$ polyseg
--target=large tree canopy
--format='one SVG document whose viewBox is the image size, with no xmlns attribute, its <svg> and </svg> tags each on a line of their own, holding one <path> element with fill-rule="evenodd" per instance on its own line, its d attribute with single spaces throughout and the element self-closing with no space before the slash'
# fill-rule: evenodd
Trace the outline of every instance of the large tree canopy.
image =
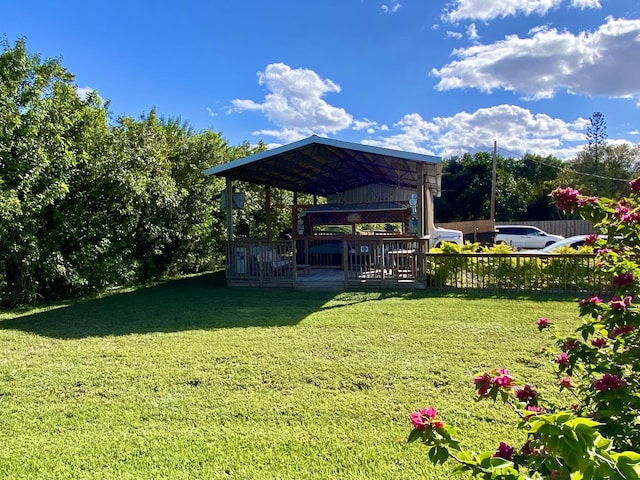
<svg viewBox="0 0 640 480">
<path fill-rule="evenodd" d="M 618 198 L 629 193 L 627 182 L 640 174 L 640 145 L 606 143 L 599 147 L 597 162 L 594 149 L 586 149 L 581 152 L 572 160 L 567 162 L 566 167 L 560 176 L 560 182 L 578 189 L 585 194 L 601 196 L 609 198 Z"/>
<path fill-rule="evenodd" d="M 551 205 L 548 195 L 555 187 L 555 181 L 563 163 L 552 157 L 542 157 L 537 155 L 527 154 L 521 159 L 506 158 L 496 155 L 496 219 L 504 221 L 511 220 L 537 220 L 553 218 L 556 209 Z M 442 196 L 435 201 L 435 216 L 437 222 L 445 222 L 490 219 L 493 155 L 487 152 L 479 152 L 473 155 L 466 154 L 459 158 L 455 157 L 444 161 L 442 187 Z"/>
<path fill-rule="evenodd" d="M 224 187 L 220 179 L 203 176 L 204 168 L 250 154 L 255 150 L 246 145 L 231 147 L 219 134 L 209 131 L 196 133 L 178 120 L 159 119 L 153 111 L 138 119 L 123 117 L 111 122 L 107 109 L 95 92 L 82 99 L 77 93 L 72 76 L 56 59 L 44 60 L 26 51 L 24 39 L 11 46 L 4 40 L 0 63 L 0 291 L 0 301 L 6 306 L 84 294 L 110 286 L 142 282 L 168 274 L 194 272 L 209 268 L 221 257 L 225 223 L 217 201 Z"/>
</svg>

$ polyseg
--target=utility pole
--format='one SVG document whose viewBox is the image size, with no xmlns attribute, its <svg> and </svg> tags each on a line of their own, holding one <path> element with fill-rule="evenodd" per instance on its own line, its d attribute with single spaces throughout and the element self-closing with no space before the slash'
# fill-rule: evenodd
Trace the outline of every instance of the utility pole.
<svg viewBox="0 0 640 480">
<path fill-rule="evenodd" d="M 497 141 L 494 140 L 493 159 L 492 172 L 491 195 L 490 216 L 490 220 L 495 221 L 495 213 L 496 193 L 497 171 L 497 162 L 496 157 L 497 145 Z"/>
</svg>

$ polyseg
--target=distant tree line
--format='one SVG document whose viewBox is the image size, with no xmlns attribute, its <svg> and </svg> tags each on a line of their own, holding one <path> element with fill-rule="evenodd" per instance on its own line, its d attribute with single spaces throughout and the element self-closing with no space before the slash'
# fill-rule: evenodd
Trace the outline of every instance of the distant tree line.
<svg viewBox="0 0 640 480">
<path fill-rule="evenodd" d="M 573 159 L 564 162 L 554 157 L 527 154 L 520 158 L 505 158 L 496 153 L 495 216 L 496 221 L 528 221 L 558 219 L 566 218 L 566 214 L 558 210 L 550 201 L 549 193 L 559 186 L 570 186 L 580 189 L 584 194 L 610 198 L 618 198 L 629 193 L 627 181 L 640 176 L 640 146 L 623 143 L 611 144 L 604 141 L 602 113 L 596 112 L 591 119 L 592 126 L 597 123 L 596 134 L 587 132 L 588 145 Z M 489 219 L 491 211 L 493 153 L 480 152 L 443 160 L 442 196 L 434 201 L 436 222 L 448 222 Z"/>
<path fill-rule="evenodd" d="M 220 134 L 209 130 L 196 132 L 178 119 L 159 118 L 154 110 L 138 118 L 112 118 L 107 107 L 95 92 L 79 97 L 72 74 L 56 59 L 43 59 L 27 51 L 23 38 L 11 45 L 4 39 L 0 56 L 0 304 L 6 307 L 51 301 L 100 292 L 111 287 L 143 283 L 168 276 L 211 270 L 221 264 L 226 233 L 224 212 L 219 205 L 225 180 L 203 176 L 203 170 L 265 149 L 264 144 L 231 146 Z M 498 213 L 501 219 L 543 219 L 556 215 L 546 195 L 559 183 L 570 182 L 586 189 L 591 186 L 589 177 L 572 177 L 572 172 L 592 169 L 594 163 L 587 152 L 567 165 L 556 159 L 528 156 L 518 160 L 498 158 Z M 442 194 L 435 209 L 439 221 L 488 218 L 492 156 L 484 152 L 445 161 Z M 236 185 L 236 189 L 246 191 L 245 209 L 234 211 L 237 234 L 259 238 L 265 236 L 264 186 Z M 637 149 L 599 146 L 598 172 L 602 177 L 637 174 Z M 290 225 L 289 210 L 293 193 L 274 189 L 271 195 L 274 210 L 272 231 L 277 232 Z M 609 188 L 603 177 L 597 189 Z"/>
</svg>

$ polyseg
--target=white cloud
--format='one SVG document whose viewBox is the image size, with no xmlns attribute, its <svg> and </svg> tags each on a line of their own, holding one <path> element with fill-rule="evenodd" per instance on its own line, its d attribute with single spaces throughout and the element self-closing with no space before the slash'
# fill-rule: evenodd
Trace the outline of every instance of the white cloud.
<svg viewBox="0 0 640 480">
<path fill-rule="evenodd" d="M 509 16 L 538 14 L 539 15 L 546 15 L 549 10 L 559 7 L 563 2 L 563 0 L 457 0 L 452 3 L 451 8 L 446 11 L 442 16 L 443 21 L 454 23 L 463 20 L 475 20 L 488 21 L 497 18 L 503 18 Z M 587 8 L 600 8 L 599 0 L 571 0 L 571 7 L 584 9 Z"/>
<path fill-rule="evenodd" d="M 479 109 L 472 113 L 462 112 L 450 117 L 437 117 L 430 121 L 416 113 L 405 115 L 394 127 L 401 132 L 389 136 L 369 139 L 365 143 L 378 146 L 422 153 L 447 156 L 460 155 L 472 151 L 492 151 L 494 139 L 500 149 L 516 155 L 522 155 L 528 152 L 544 155 L 551 155 L 564 159 L 572 158 L 584 147 L 585 139 L 584 132 L 589 120 L 580 118 L 570 123 L 544 114 L 534 114 L 529 110 L 513 105 L 499 105 L 492 107 Z"/>
<path fill-rule="evenodd" d="M 522 154 L 529 152 L 545 155 L 561 156 L 576 148 L 570 145 L 576 142 L 584 143 L 584 133 L 588 120 L 578 119 L 571 123 L 543 114 L 534 114 L 527 109 L 513 105 L 501 105 L 480 109 L 472 113 L 461 112 L 451 117 L 433 119 L 440 128 L 439 142 L 446 151 L 458 154 L 469 149 L 485 149 L 492 146 L 494 140 L 504 149 Z"/>
<path fill-rule="evenodd" d="M 458 39 L 462 39 L 463 38 L 463 34 L 458 32 L 448 31 L 446 33 L 447 37 L 452 38 Z"/>
<path fill-rule="evenodd" d="M 323 135 L 332 134 L 347 128 L 353 123 L 353 117 L 342 108 L 331 106 L 322 97 L 328 93 L 340 93 L 340 86 L 328 79 L 323 79 L 314 71 L 306 69 L 293 69 L 283 63 L 269 64 L 264 71 L 258 74 L 258 83 L 268 90 L 263 102 L 259 103 L 249 99 L 234 99 L 232 104 L 236 112 L 255 111 L 263 113 L 269 120 L 280 128 L 279 130 L 265 130 L 257 133 L 267 134 L 286 141 L 292 138 L 296 140 L 314 134 Z"/>
<path fill-rule="evenodd" d="M 528 98 L 551 98 L 560 88 L 575 94 L 600 95 L 631 98 L 640 94 L 640 19 L 617 19 L 610 17 L 594 33 L 584 32 L 576 35 L 547 28 L 537 29 L 529 39 L 509 36 L 502 41 L 488 45 L 475 45 L 468 48 L 454 50 L 453 54 L 460 58 L 439 69 L 433 69 L 431 73 L 441 79 L 435 89 L 446 90 L 458 88 L 476 88 L 487 93 L 499 88 L 519 93 Z"/>
<path fill-rule="evenodd" d="M 398 122 L 391 126 L 366 118 L 357 121 L 343 109 L 329 105 L 322 97 L 327 93 L 340 92 L 340 87 L 329 79 L 323 79 L 314 72 L 306 69 L 293 69 L 283 64 L 272 64 L 258 75 L 259 81 L 267 90 L 264 100 L 260 103 L 250 99 L 238 99 L 233 101 L 235 112 L 252 111 L 264 114 L 276 127 L 255 131 L 254 135 L 274 138 L 278 144 L 290 143 L 314 134 L 328 136 L 348 129 L 366 134 L 368 138 L 359 141 L 367 144 L 428 154 L 448 156 L 481 150 L 489 151 L 496 139 L 500 149 L 517 154 L 530 152 L 543 155 L 551 155 L 565 159 L 572 158 L 583 148 L 586 141 L 584 132 L 590 120 L 581 118 L 569 122 L 543 114 L 537 114 L 519 106 L 506 104 L 479 109 L 474 112 L 461 112 L 448 117 L 436 117 L 429 120 L 416 113 L 405 114 Z"/>
<path fill-rule="evenodd" d="M 216 114 L 210 107 L 206 107 L 207 112 L 209 116 L 213 117 L 217 115 Z"/>
<path fill-rule="evenodd" d="M 433 144 L 438 135 L 438 126 L 431 122 L 426 121 L 417 113 L 405 115 L 394 127 L 402 131 L 402 133 L 397 134 L 386 137 L 380 137 L 376 139 L 368 139 L 362 142 L 370 145 L 420 153 L 434 155 Z"/>
<path fill-rule="evenodd" d="M 633 135 L 640 135 L 640 130 L 635 130 L 628 132 L 628 134 Z"/>
<path fill-rule="evenodd" d="M 260 130 L 252 132 L 253 135 L 258 136 L 266 136 L 276 138 L 280 140 L 284 144 L 290 143 L 295 141 L 300 140 L 309 136 L 309 134 L 303 134 L 300 130 L 294 129 L 286 129 L 284 128 L 279 130 L 269 129 Z M 273 143 L 273 145 L 281 146 L 281 143 Z"/>
<path fill-rule="evenodd" d="M 396 13 L 402 5 L 397 1 L 399 0 L 390 0 L 392 1 L 388 4 L 383 4 L 381 5 L 381 9 L 383 13 Z"/>
<path fill-rule="evenodd" d="M 94 91 L 94 89 L 88 86 L 84 87 L 77 87 L 76 90 L 76 95 L 82 100 L 86 100 L 87 95 L 92 92 Z"/>
<path fill-rule="evenodd" d="M 479 37 L 475 23 L 471 23 L 466 29 L 467 35 L 470 40 L 477 40 Z"/>
<path fill-rule="evenodd" d="M 571 6 L 575 8 L 585 9 L 590 8 L 597 9 L 602 8 L 600 2 L 600 0 L 572 0 L 571 2 Z"/>
<path fill-rule="evenodd" d="M 355 120 L 353 123 L 352 129 L 357 131 L 360 130 L 370 130 L 370 129 L 374 130 L 379 127 L 378 126 L 377 122 L 369 120 L 365 118 L 366 119 L 360 120 Z"/>
</svg>

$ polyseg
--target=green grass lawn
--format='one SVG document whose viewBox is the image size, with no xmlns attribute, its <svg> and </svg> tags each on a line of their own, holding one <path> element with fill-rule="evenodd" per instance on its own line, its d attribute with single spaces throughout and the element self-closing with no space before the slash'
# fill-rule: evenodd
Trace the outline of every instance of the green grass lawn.
<svg viewBox="0 0 640 480">
<path fill-rule="evenodd" d="M 540 354 L 540 346 L 550 342 L 549 336 L 538 333 L 534 321 L 543 315 L 551 318 L 566 332 L 578 325 L 576 301 L 566 298 L 495 298 L 427 292 L 368 292 L 330 293 L 224 288 L 218 272 L 124 293 L 42 309 L 0 313 L 0 479 L 63 478 L 140 479 L 393 479 L 448 478 L 449 466 L 436 469 L 426 462 L 426 448 L 405 442 L 411 429 L 408 414 L 414 409 L 434 405 L 443 419 L 459 428 L 465 446 L 477 450 L 495 448 L 502 439 L 518 444 L 523 438 L 515 428 L 517 421 L 503 405 L 474 401 L 473 374 L 486 368 L 506 367 L 519 379 L 527 379 L 548 397 L 559 399 L 548 359 Z"/>
</svg>

